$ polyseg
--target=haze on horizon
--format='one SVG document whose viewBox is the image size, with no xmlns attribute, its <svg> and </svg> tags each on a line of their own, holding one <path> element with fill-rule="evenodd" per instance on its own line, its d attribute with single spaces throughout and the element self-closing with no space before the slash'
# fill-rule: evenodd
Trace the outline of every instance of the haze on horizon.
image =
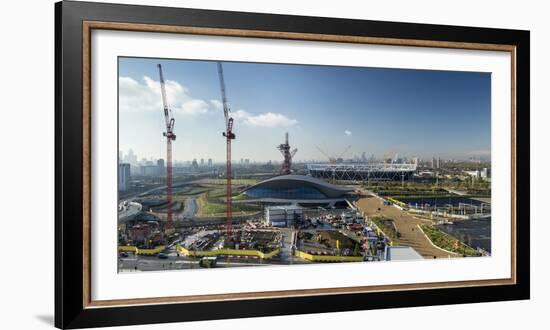
<svg viewBox="0 0 550 330">
<path fill-rule="evenodd" d="M 291 65 L 223 62 L 228 98 L 235 123 L 234 128 L 237 138 L 233 143 L 233 161 L 246 157 L 252 161 L 280 160 L 281 156 L 276 146 L 284 142 L 284 133 L 289 131 L 291 147 L 299 149 L 294 161 L 326 160 L 317 145 L 330 155 L 338 155 L 350 144 L 350 149 L 343 157 L 348 158 L 364 153 L 379 157 L 391 151 L 407 157 L 468 159 L 472 157 L 490 159 L 491 138 L 491 78 L 490 73 L 323 66 Z M 204 158 L 219 162 L 225 159 L 224 123 L 216 61 L 168 60 L 120 57 L 119 62 L 119 150 L 125 153 L 130 149 L 141 158 L 165 158 L 164 121 L 156 63 L 162 64 L 166 82 L 168 102 L 174 114 L 177 139 L 173 145 L 174 160 L 181 161 Z"/>
</svg>

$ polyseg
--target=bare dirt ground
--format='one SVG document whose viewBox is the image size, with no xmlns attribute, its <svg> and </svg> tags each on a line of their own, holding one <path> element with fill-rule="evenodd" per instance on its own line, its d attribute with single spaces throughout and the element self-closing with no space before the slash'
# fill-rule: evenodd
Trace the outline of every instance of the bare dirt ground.
<svg viewBox="0 0 550 330">
<path fill-rule="evenodd" d="M 413 248 L 425 258 L 443 258 L 455 256 L 435 247 L 431 243 L 420 230 L 418 224 L 427 224 L 429 221 L 416 218 L 406 213 L 391 205 L 383 205 L 381 200 L 373 196 L 368 196 L 357 201 L 357 206 L 369 217 L 378 215 L 393 219 L 397 228 L 402 236 L 394 241 L 394 245 L 400 245 L 409 246 Z"/>
</svg>

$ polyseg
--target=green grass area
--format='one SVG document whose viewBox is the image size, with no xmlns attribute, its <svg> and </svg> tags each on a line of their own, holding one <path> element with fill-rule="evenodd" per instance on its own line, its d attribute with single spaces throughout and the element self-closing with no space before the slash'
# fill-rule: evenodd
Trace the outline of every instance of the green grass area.
<svg viewBox="0 0 550 330">
<path fill-rule="evenodd" d="M 476 180 L 473 182 L 469 179 L 451 179 L 439 178 L 439 185 L 436 187 L 434 183 L 421 183 L 409 182 L 402 186 L 400 182 L 395 182 L 373 183 L 369 186 L 363 185 L 363 187 L 384 196 L 423 196 L 427 195 L 431 196 L 444 195 L 450 194 L 444 188 L 467 192 L 470 195 L 482 196 L 486 197 L 491 195 L 491 187 L 490 182 L 482 180 Z"/>
<path fill-rule="evenodd" d="M 222 198 L 226 196 L 226 190 L 225 186 L 218 186 L 211 188 L 208 192 L 208 197 L 211 198 Z"/>
<path fill-rule="evenodd" d="M 208 198 L 212 199 L 219 198 L 225 198 L 226 194 L 226 186 L 224 185 L 211 185 L 208 191 Z M 233 196 L 235 200 L 240 194 L 241 189 L 238 187 L 233 186 L 232 192 L 232 196 Z"/>
<path fill-rule="evenodd" d="M 393 240 L 398 238 L 398 233 L 395 228 L 392 224 L 390 219 L 381 217 L 374 217 L 370 220 L 373 222 L 379 227 L 379 229 L 383 231 L 388 237 L 389 238 Z"/>
<path fill-rule="evenodd" d="M 202 185 L 191 185 L 184 188 L 174 193 L 174 196 L 179 196 L 183 197 L 188 196 L 195 196 L 207 193 L 210 198 L 224 198 L 226 195 L 226 185 L 208 184 Z M 233 196 L 237 196 L 240 194 L 241 188 L 237 186 L 233 186 Z"/>
<path fill-rule="evenodd" d="M 445 250 L 460 254 L 466 257 L 481 256 L 481 253 L 470 247 L 464 244 L 454 237 L 446 233 L 445 233 L 431 225 L 421 225 L 421 227 L 424 232 L 432 242 L 435 245 Z"/>
<path fill-rule="evenodd" d="M 182 189 L 182 190 L 175 193 L 173 194 L 177 196 L 196 195 L 201 194 L 210 190 L 211 188 L 203 186 L 187 186 Z"/>
<path fill-rule="evenodd" d="M 414 199 L 435 199 L 454 198 L 458 197 L 469 198 L 474 196 L 466 195 L 455 195 L 447 193 L 445 194 L 433 194 L 435 195 L 427 194 L 403 195 L 394 195 L 390 197 L 397 200 L 400 200 L 401 198 Z"/>
<path fill-rule="evenodd" d="M 439 190 L 413 190 L 409 191 L 395 190 L 382 190 L 375 192 L 378 194 L 382 196 L 401 196 L 405 197 L 426 196 L 434 197 L 441 196 L 448 196 L 450 192 Z"/>
<path fill-rule="evenodd" d="M 237 196 L 233 197 L 233 200 L 246 200 L 250 198 L 245 194 L 243 193 L 239 194 Z"/>
<path fill-rule="evenodd" d="M 209 199 L 209 194 L 204 194 L 198 199 L 200 211 L 201 216 L 215 216 L 224 215 L 226 212 L 226 204 L 214 202 Z M 249 214 L 261 211 L 261 208 L 256 206 L 237 204 L 232 204 L 232 210 L 234 214 L 243 213 Z"/>
</svg>

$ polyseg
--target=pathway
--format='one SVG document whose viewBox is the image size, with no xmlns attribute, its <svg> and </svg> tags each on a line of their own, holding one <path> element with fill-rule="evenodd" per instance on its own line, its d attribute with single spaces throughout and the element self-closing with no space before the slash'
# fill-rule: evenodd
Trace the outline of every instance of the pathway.
<svg viewBox="0 0 550 330">
<path fill-rule="evenodd" d="M 381 200 L 373 196 L 368 196 L 357 201 L 357 206 L 369 217 L 381 215 L 394 220 L 396 226 L 401 235 L 399 239 L 394 240 L 394 244 L 408 246 L 412 247 L 425 258 L 446 258 L 453 255 L 433 246 L 430 242 L 418 227 L 421 224 L 428 224 L 429 221 L 416 218 L 397 208 L 391 205 L 384 205 Z"/>
</svg>

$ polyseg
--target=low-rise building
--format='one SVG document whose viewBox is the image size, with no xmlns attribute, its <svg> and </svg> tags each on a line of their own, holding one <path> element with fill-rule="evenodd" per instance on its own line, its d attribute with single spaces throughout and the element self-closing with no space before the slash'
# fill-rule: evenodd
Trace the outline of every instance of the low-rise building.
<svg viewBox="0 0 550 330">
<path fill-rule="evenodd" d="M 298 220 L 302 219 L 303 213 L 303 208 L 295 205 L 288 205 L 286 206 L 277 206 L 267 207 L 265 210 L 265 218 L 266 224 L 271 226 L 278 227 L 282 227 L 291 226 Z"/>
<path fill-rule="evenodd" d="M 386 251 L 386 261 L 395 261 L 416 260 L 420 260 L 424 258 L 413 248 L 408 246 L 387 246 Z"/>
</svg>

